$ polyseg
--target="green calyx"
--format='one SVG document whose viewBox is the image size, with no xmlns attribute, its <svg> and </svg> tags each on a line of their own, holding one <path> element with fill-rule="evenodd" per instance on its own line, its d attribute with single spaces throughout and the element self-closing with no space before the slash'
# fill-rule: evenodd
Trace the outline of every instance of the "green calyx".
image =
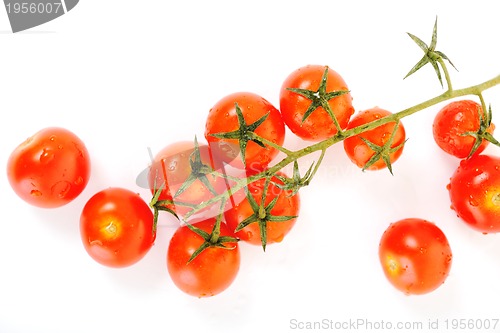
<svg viewBox="0 0 500 333">
<path fill-rule="evenodd" d="M 286 191 L 290 191 L 291 192 L 290 196 L 296 195 L 300 188 L 304 187 L 308 185 L 312 179 L 313 175 L 313 170 L 314 162 L 308 169 L 303 177 L 301 177 L 297 160 L 295 159 L 293 169 L 293 174 L 291 178 L 280 175 L 275 176 L 281 181 L 281 185 L 280 183 L 273 182 L 274 185 L 279 188 Z"/>
<path fill-rule="evenodd" d="M 249 125 L 246 124 L 243 114 L 239 105 L 235 102 L 235 108 L 238 120 L 239 126 L 237 130 L 229 132 L 224 132 L 211 134 L 211 136 L 221 139 L 234 139 L 238 140 L 242 159 L 244 165 L 246 166 L 246 148 L 249 141 L 252 141 L 264 148 L 266 148 L 265 144 L 260 140 L 257 134 L 255 134 L 255 130 L 266 120 L 269 115 L 269 113 L 266 114 L 253 123 Z"/>
<path fill-rule="evenodd" d="M 213 195 L 218 195 L 206 176 L 210 175 L 213 171 L 211 167 L 207 165 L 202 163 L 198 142 L 196 136 L 194 142 L 195 147 L 193 152 L 191 153 L 189 161 L 190 161 L 191 173 L 174 195 L 174 198 L 178 197 L 182 193 L 197 180 L 200 180 L 205 186 Z"/>
<path fill-rule="evenodd" d="M 447 60 L 456 70 L 456 68 L 446 55 L 444 53 L 435 50 L 437 42 L 437 16 L 436 18 L 433 30 L 432 39 L 430 45 L 428 45 L 419 38 L 409 32 L 408 34 L 417 45 L 421 48 L 424 53 L 424 55 L 421 59 L 408 73 L 404 78 L 405 79 L 417 71 L 429 62 L 432 65 L 443 88 L 441 72 L 439 66 L 441 66 L 443 70 L 448 81 L 448 88 L 451 89 L 449 80 L 448 79 L 447 70 L 443 60 Z"/>
<path fill-rule="evenodd" d="M 380 160 L 384 162 L 388 169 L 391 174 L 393 174 L 391 161 L 390 160 L 390 155 L 403 148 L 403 147 L 407 140 L 403 142 L 395 147 L 392 147 L 395 135 L 401 122 L 397 121 L 396 125 L 395 125 L 390 137 L 383 145 L 377 145 L 363 137 L 359 137 L 369 148 L 375 152 L 375 153 L 367 162 L 363 167 L 363 172 L 370 167 L 375 163 Z"/>
<path fill-rule="evenodd" d="M 239 223 L 235 231 L 236 232 L 240 231 L 244 228 L 252 223 L 258 223 L 261 239 L 262 246 L 264 251 L 266 250 L 267 240 L 267 222 L 284 222 L 297 217 L 298 216 L 286 216 L 274 215 L 270 212 L 275 206 L 279 197 L 277 195 L 267 206 L 265 203 L 270 182 L 270 178 L 267 178 L 265 184 L 261 199 L 259 205 L 249 191 L 247 186 L 245 189 L 247 199 L 254 213 Z"/>
<path fill-rule="evenodd" d="M 186 223 L 186 226 L 192 231 L 198 235 L 203 238 L 203 242 L 193 253 L 187 263 L 188 264 L 191 262 L 206 249 L 215 247 L 220 248 L 227 250 L 233 250 L 236 248 L 233 246 L 227 246 L 226 243 L 235 243 L 240 240 L 236 238 L 231 236 L 220 236 L 220 229 L 223 213 L 220 213 L 217 217 L 216 222 L 210 233 L 207 232 L 189 223 Z M 221 207 L 221 211 L 225 204 L 225 200 L 222 200 Z"/>
<path fill-rule="evenodd" d="M 471 136 L 475 138 L 474 144 L 467 158 L 468 159 L 473 156 L 484 140 L 488 141 L 495 145 L 500 146 L 500 142 L 494 138 L 492 134 L 487 131 L 492 126 L 492 112 L 491 105 L 489 105 L 488 111 L 482 114 L 479 107 L 478 110 L 478 116 L 480 121 L 480 125 L 478 131 L 474 132 L 466 132 L 462 133 L 462 136 Z"/>
<path fill-rule="evenodd" d="M 315 91 L 311 90 L 296 88 L 286 88 L 290 91 L 298 94 L 312 101 L 303 116 L 302 121 L 303 122 L 316 110 L 321 107 L 326 111 L 333 121 L 339 134 L 342 130 L 340 125 L 328 102 L 332 99 L 345 94 L 349 93 L 349 91 L 345 90 L 332 91 L 328 92 L 326 90 L 328 74 L 328 66 L 326 66 L 323 74 L 319 88 Z"/>
</svg>

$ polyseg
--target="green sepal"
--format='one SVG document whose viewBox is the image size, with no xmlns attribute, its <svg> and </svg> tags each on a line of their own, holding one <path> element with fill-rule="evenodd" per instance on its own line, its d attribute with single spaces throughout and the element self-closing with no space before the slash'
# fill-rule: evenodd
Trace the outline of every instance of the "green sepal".
<svg viewBox="0 0 500 333">
<path fill-rule="evenodd" d="M 472 133 L 471 131 L 462 133 L 461 136 L 471 136 L 475 138 L 475 142 L 468 155 L 467 158 L 468 159 L 473 156 L 484 140 L 486 140 L 495 145 L 500 147 L 500 142 L 496 139 L 487 131 L 490 127 L 492 123 L 492 114 L 491 103 L 488 109 L 482 116 L 479 107 L 478 110 L 478 114 L 480 125 L 478 131 Z"/>
<path fill-rule="evenodd" d="M 253 223 L 258 223 L 261 239 L 262 247 L 264 251 L 266 250 L 267 240 L 267 222 L 284 222 L 298 217 L 296 216 L 283 216 L 270 214 L 276 204 L 279 197 L 277 195 L 267 206 L 265 204 L 268 188 L 270 184 L 270 179 L 267 177 L 263 191 L 260 204 L 258 204 L 249 191 L 247 186 L 245 187 L 245 191 L 247 199 L 254 213 L 246 218 L 237 225 L 235 232 L 241 231 L 243 229 L 247 226 Z"/>
<path fill-rule="evenodd" d="M 310 105 L 304 114 L 302 119 L 302 123 L 316 110 L 321 107 L 325 110 L 333 121 L 339 134 L 343 131 L 340 125 L 328 102 L 332 99 L 348 93 L 348 90 L 343 90 L 333 91 L 327 92 L 326 90 L 329 66 L 325 66 L 325 69 L 322 76 L 320 85 L 316 91 L 304 89 L 296 88 L 286 88 L 290 91 L 298 94 L 312 101 Z"/>
<path fill-rule="evenodd" d="M 417 63 L 406 75 L 403 79 L 405 79 L 420 69 L 428 63 L 430 63 L 434 69 L 442 87 L 443 87 L 443 83 L 442 78 L 441 71 L 439 67 L 439 61 L 442 59 L 447 61 L 456 69 L 455 65 L 451 61 L 443 52 L 435 50 L 437 43 L 437 16 L 436 18 L 433 30 L 431 42 L 429 46 L 419 38 L 411 33 L 407 33 L 412 40 L 421 48 L 424 53 L 424 56 Z"/>
<path fill-rule="evenodd" d="M 400 123 L 397 121 L 389 139 L 384 145 L 380 146 L 372 142 L 365 138 L 360 136 L 360 139 L 375 153 L 365 164 L 361 170 L 364 171 L 381 159 L 384 163 L 388 169 L 392 176 L 393 174 L 392 164 L 390 160 L 390 155 L 399 150 L 402 149 L 407 140 L 395 147 L 391 147 L 396 133 Z"/>
<path fill-rule="evenodd" d="M 291 178 L 286 177 L 279 175 L 274 176 L 279 179 L 283 183 L 281 184 L 273 182 L 274 185 L 279 188 L 286 191 L 291 191 L 290 197 L 298 193 L 299 189 L 303 187 L 309 185 L 312 177 L 312 173 L 315 163 L 313 162 L 303 177 L 301 177 L 299 168 L 297 160 L 295 159 L 293 169 L 293 174 Z"/>
<path fill-rule="evenodd" d="M 217 217 L 216 222 L 213 227 L 211 232 L 209 233 L 189 223 L 186 223 L 186 226 L 192 231 L 198 235 L 203 238 L 204 242 L 195 250 L 189 259 L 187 263 L 188 264 L 191 262 L 206 249 L 213 247 L 219 248 L 227 250 L 234 250 L 236 247 L 229 247 L 224 244 L 229 243 L 238 242 L 240 239 L 230 236 L 220 236 L 220 226 L 222 221 L 223 213 L 223 208 L 225 205 L 226 200 L 222 200 L 220 207 L 221 211 Z"/>
<path fill-rule="evenodd" d="M 236 102 L 235 104 L 235 110 L 237 115 L 239 126 L 237 130 L 228 132 L 224 132 L 209 134 L 212 136 L 221 139 L 234 139 L 238 140 L 241 155 L 243 164 L 246 166 L 246 148 L 249 140 L 255 143 L 264 148 L 266 148 L 265 144 L 259 140 L 257 135 L 253 132 L 268 118 L 269 112 L 250 125 L 247 125 L 240 107 Z"/>
<path fill-rule="evenodd" d="M 173 197 L 175 198 L 177 197 L 190 187 L 196 180 L 200 180 L 211 193 L 215 196 L 217 195 L 215 190 L 208 180 L 207 175 L 213 172 L 212 168 L 202 162 L 197 138 L 195 135 L 194 144 L 194 149 L 189 158 L 190 165 L 191 169 L 191 173 L 188 177 L 179 188 Z"/>
</svg>

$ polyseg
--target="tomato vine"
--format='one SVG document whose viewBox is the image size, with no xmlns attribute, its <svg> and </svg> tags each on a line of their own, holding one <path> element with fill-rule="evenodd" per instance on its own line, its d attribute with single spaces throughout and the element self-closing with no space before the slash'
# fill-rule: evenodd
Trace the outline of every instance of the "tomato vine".
<svg viewBox="0 0 500 333">
<path fill-rule="evenodd" d="M 407 78 L 428 64 L 432 66 L 444 91 L 422 102 L 394 113 L 378 108 L 363 111 L 351 118 L 354 112 L 351 102 L 350 92 L 340 75 L 327 66 L 310 65 L 296 70 L 285 81 L 281 90 L 279 111 L 263 98 L 251 93 L 237 93 L 224 97 L 210 110 L 205 135 L 211 150 L 211 165 L 201 161 L 196 137 L 194 152 L 188 156 L 192 171 L 174 195 L 159 197 L 164 188 L 153 188 L 153 197 L 150 204 L 154 211 L 155 226 L 160 210 L 172 213 L 185 224 L 187 229 L 195 234 L 201 245 L 188 256 L 188 265 L 209 250 L 234 251 L 236 242 L 242 240 L 255 245 L 261 244 L 265 252 L 267 244 L 281 241 L 297 219 L 300 203 L 298 195 L 301 188 L 310 185 L 322 164 L 329 148 L 340 142 L 344 142 L 344 148 L 350 159 L 364 171 L 385 168 L 393 175 L 392 164 L 401 154 L 406 141 L 403 119 L 443 102 L 465 96 L 476 96 L 480 102 L 467 116 L 467 126 L 461 124 L 460 130 L 444 131 L 444 137 L 450 141 L 450 135 L 465 139 L 471 144 L 465 148 L 468 160 L 480 153 L 487 143 L 500 144 L 493 136 L 492 109 L 490 104 L 487 109 L 483 92 L 500 84 L 500 75 L 475 85 L 458 89 L 453 87 L 448 65 L 455 66 L 443 52 L 437 50 L 437 17 L 430 44 L 426 44 L 419 38 L 409 33 L 409 37 L 420 47 L 424 54 L 403 79 Z M 432 233 L 442 233 L 437 226 L 425 221 L 428 228 L 418 235 L 423 242 L 418 251 L 400 242 L 391 250 L 381 242 L 381 262 L 391 281 L 397 284 L 405 279 L 406 270 L 422 269 L 422 279 L 433 282 L 424 288 L 410 289 L 407 285 L 399 288 L 407 293 L 425 293 L 438 287 L 446 278 L 451 265 L 451 250 L 444 237 L 442 246 L 449 252 L 442 267 L 440 261 L 435 264 L 425 253 L 435 249 L 436 244 L 426 244 Z M 197 180 L 202 183 L 207 196 L 201 202 L 183 201 L 179 195 Z M 294 150 L 284 146 L 284 124 L 300 138 L 315 142 L 303 148 Z M 488 196 L 474 195 L 478 202 L 482 200 L 492 207 L 490 214 L 500 214 L 497 185 L 488 184 Z M 198 215 L 210 209 L 211 231 L 197 228 Z M 302 175 L 299 164 L 304 157 L 320 153 Z M 407 252 L 395 253 L 401 246 L 412 252 L 414 262 L 405 264 Z M 215 179 L 223 180 L 227 187 L 216 191 L 210 184 Z M 463 204 L 453 195 L 454 209 L 461 213 Z M 410 219 L 406 222 L 415 233 L 414 225 L 422 219 Z M 226 165 L 239 170 L 239 174 L 226 173 Z M 228 228 L 234 234 L 221 236 L 221 228 Z M 465 118 L 463 109 L 467 103 L 459 101 L 461 116 Z M 497 226 L 486 224 L 482 230 L 496 230 Z M 292 166 L 292 175 L 286 175 L 282 169 Z M 450 185 L 450 195 L 461 191 Z M 431 266 L 437 269 L 440 279 L 434 279 L 435 272 Z M 166 174 L 164 165 L 155 171 Z M 316 132 L 315 121 L 322 128 Z M 497 160 L 491 159 L 494 168 Z M 444 126 L 440 125 L 439 129 L 442 133 Z M 274 160 L 280 152 L 280 159 Z"/>
<path fill-rule="evenodd" d="M 225 191 L 197 205 L 191 205 L 175 200 L 157 200 L 159 196 L 155 195 L 150 205 L 156 210 L 163 210 L 170 205 L 190 206 L 189 210 L 184 217 L 184 222 L 188 222 L 190 217 L 204 209 L 218 202 L 228 200 L 233 193 L 244 188 L 250 184 L 263 178 L 270 179 L 287 166 L 293 163 L 293 176 L 289 178 L 280 176 L 283 182 L 282 187 L 291 190 L 295 193 L 301 188 L 310 184 L 322 162 L 327 150 L 332 146 L 346 139 L 374 129 L 388 123 L 393 122 L 399 124 L 402 119 L 442 102 L 463 96 L 474 95 L 480 99 L 482 106 L 486 111 L 486 105 L 482 93 L 488 89 L 500 84 L 500 74 L 481 83 L 464 88 L 458 89 L 453 88 L 451 78 L 444 59 L 455 67 L 445 54 L 435 50 L 437 42 L 437 18 L 434 25 L 431 42 L 429 46 L 417 37 L 409 33 L 408 34 L 424 52 L 424 56 L 410 71 L 404 78 L 408 77 L 428 63 L 432 65 L 442 86 L 441 69 L 445 79 L 447 89 L 442 93 L 425 101 L 389 115 L 349 129 L 342 129 L 327 102 L 331 99 L 348 93 L 348 91 L 325 91 L 326 79 L 329 68 L 326 66 L 320 87 L 315 91 L 300 89 L 288 89 L 311 100 L 311 105 L 304 116 L 304 120 L 319 107 L 324 108 L 334 122 L 337 131 L 335 135 L 301 149 L 294 151 L 261 136 L 255 133 L 255 129 L 266 119 L 267 114 L 247 126 L 241 112 L 240 106 L 236 105 L 240 129 L 231 132 L 212 134 L 218 138 L 229 138 L 238 140 L 244 161 L 244 152 L 248 142 L 252 141 L 263 147 L 267 146 L 277 150 L 286 155 L 282 159 L 265 170 L 243 178 L 235 178 L 215 171 L 211 171 L 219 177 L 230 177 L 234 184 Z M 303 177 L 299 176 L 298 161 L 302 158 L 315 152 L 321 152 L 317 161 L 311 165 Z M 478 136 L 478 140 L 486 139 L 491 142 L 498 144 L 496 140 L 489 135 Z M 491 106 L 485 117 L 484 122 L 491 123 Z M 384 159 L 382 147 L 379 152 L 379 158 Z"/>
</svg>

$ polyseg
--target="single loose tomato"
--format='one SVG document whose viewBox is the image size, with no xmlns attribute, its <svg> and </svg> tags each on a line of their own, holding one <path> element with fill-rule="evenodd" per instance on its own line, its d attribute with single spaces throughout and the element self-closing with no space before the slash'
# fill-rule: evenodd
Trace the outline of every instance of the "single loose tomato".
<svg viewBox="0 0 500 333">
<path fill-rule="evenodd" d="M 376 170 L 388 167 L 400 157 L 402 153 L 406 135 L 404 127 L 401 122 L 396 126 L 396 122 L 390 122 L 357 135 L 344 139 L 344 149 L 351 161 L 361 168 L 369 170 Z M 347 129 L 351 129 L 390 115 L 393 113 L 379 107 L 375 107 L 370 109 L 357 113 L 348 124 Z"/>
<path fill-rule="evenodd" d="M 354 112 L 352 104 L 352 98 L 348 90 L 347 85 L 342 77 L 336 72 L 327 66 L 315 65 L 310 65 L 300 68 L 291 73 L 285 80 L 282 85 L 280 92 L 280 110 L 284 121 L 291 131 L 304 140 L 315 141 L 319 141 L 335 135 L 338 131 L 335 123 L 332 117 L 323 107 L 323 102 L 328 104 L 341 129 L 346 127 L 350 118 Z"/>
<path fill-rule="evenodd" d="M 156 232 L 153 220 L 153 214 L 147 203 L 136 193 L 126 189 L 113 187 L 102 190 L 90 198 L 84 207 L 80 219 L 80 228 L 81 238 L 85 249 L 94 260 L 103 265 L 110 267 L 125 267 L 136 263 L 146 255 L 154 243 L 156 236 Z"/>
<path fill-rule="evenodd" d="M 293 191 L 280 188 L 275 184 L 281 185 L 284 183 L 280 180 L 275 175 L 268 184 L 266 189 L 266 179 L 263 178 L 249 184 L 247 190 L 242 189 L 234 193 L 227 205 L 232 206 L 225 211 L 225 217 L 228 227 L 233 230 L 239 239 L 254 245 L 261 245 L 265 248 L 267 244 L 281 242 L 295 225 L 300 208 L 300 198 L 298 192 L 293 194 Z M 278 171 L 277 176 L 286 177 L 284 173 Z M 242 229 L 242 223 L 246 225 Z"/>
<path fill-rule="evenodd" d="M 90 177 L 90 158 L 86 147 L 80 138 L 72 132 L 66 129 L 57 127 L 51 127 L 40 130 L 21 144 L 11 153 L 7 165 L 7 173 L 10 184 L 17 195 L 29 204 L 39 207 L 48 208 L 60 207 L 72 201 L 85 189 Z"/>
<path fill-rule="evenodd" d="M 197 205 L 225 191 L 227 187 L 225 179 L 213 173 L 214 169 L 208 145 L 199 145 L 194 142 L 184 141 L 180 141 L 171 144 L 163 148 L 155 157 L 150 167 L 148 178 L 150 188 L 153 194 L 161 187 L 163 188 L 158 200 L 174 200 L 175 204 L 166 205 L 179 216 L 183 216 L 191 210 L 193 205 Z"/>
<path fill-rule="evenodd" d="M 391 224 L 382 235 L 379 246 L 379 258 L 385 275 L 391 284 L 397 289 L 407 294 L 423 294 L 428 293 L 436 289 L 444 283 L 450 272 L 452 261 L 452 252 L 448 241 L 442 230 L 433 223 L 419 218 L 407 218 Z"/>
<path fill-rule="evenodd" d="M 436 114 L 433 124 L 433 137 L 438 146 L 444 151 L 449 154 L 462 159 L 468 157 L 473 147 L 476 142 L 476 138 L 468 133 L 477 133 L 481 128 L 481 120 L 485 115 L 481 105 L 471 100 L 460 100 L 449 103 L 445 106 Z M 482 153 L 488 144 L 488 141 L 481 138 L 482 141 L 475 152 L 477 154 Z M 490 134 L 494 133 L 495 125 L 489 122 L 484 130 Z"/>
<path fill-rule="evenodd" d="M 237 242 L 229 242 L 222 244 L 225 247 L 217 246 L 207 247 L 189 262 L 194 252 L 205 242 L 205 239 L 184 225 L 178 228 L 172 237 L 169 244 L 167 255 L 167 266 L 169 274 L 173 282 L 179 289 L 188 294 L 197 297 L 208 297 L 216 295 L 227 289 L 232 284 L 236 277 L 240 266 L 240 252 Z M 208 218 L 208 219 L 195 223 L 194 226 L 210 234 L 216 222 L 216 218 Z M 220 237 L 226 236 L 233 237 L 234 235 L 223 222 L 220 226 Z"/>
<path fill-rule="evenodd" d="M 500 157 L 481 154 L 472 156 L 470 159 L 462 160 L 460 164 L 451 177 L 448 187 L 451 203 L 451 207 L 464 222 L 471 227 L 483 233 L 496 233 L 500 232 Z"/>
<path fill-rule="evenodd" d="M 266 167 L 279 152 L 276 148 L 271 147 L 257 138 L 253 137 L 253 133 L 262 138 L 277 145 L 282 145 L 285 137 L 285 127 L 280 113 L 272 104 L 262 97 L 256 94 L 247 92 L 237 92 L 223 98 L 212 107 L 208 115 L 206 122 L 205 137 L 209 144 L 215 165 L 219 166 L 223 163 L 227 163 L 239 169 L 256 170 L 261 170 Z"/>
</svg>

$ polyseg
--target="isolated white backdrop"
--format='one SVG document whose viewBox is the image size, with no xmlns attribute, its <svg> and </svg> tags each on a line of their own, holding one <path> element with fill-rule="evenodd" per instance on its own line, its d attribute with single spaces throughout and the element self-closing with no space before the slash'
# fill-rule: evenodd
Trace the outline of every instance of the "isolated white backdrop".
<svg viewBox="0 0 500 333">
<path fill-rule="evenodd" d="M 460 71 L 451 70 L 455 87 L 466 87 L 500 74 L 499 22 L 496 1 L 156 1 L 82 0 L 73 11 L 56 20 L 23 33 L 11 34 L 6 14 L 0 10 L 0 165 L 5 166 L 8 156 L 15 146 L 44 126 L 63 126 L 77 133 L 86 144 L 92 158 L 92 175 L 89 185 L 77 200 L 58 210 L 38 209 L 23 203 L 10 188 L 4 171 L 0 175 L 0 332 L 186 332 L 204 331 L 213 332 L 295 332 L 292 321 L 308 322 L 326 320 L 341 322 L 364 319 L 374 322 L 423 322 L 425 329 L 429 320 L 463 319 L 500 318 L 500 239 L 498 235 L 481 235 L 462 224 L 451 210 L 445 185 L 459 161 L 440 152 L 432 140 L 431 124 L 438 105 L 404 120 L 408 138 L 402 158 L 394 164 L 394 177 L 387 172 L 362 172 L 346 159 L 341 145 L 333 146 L 312 185 L 301 191 L 302 211 L 295 228 L 281 244 L 269 246 L 265 254 L 259 248 L 242 244 L 242 267 L 236 282 L 224 293 L 210 299 L 198 299 L 182 294 L 169 279 L 165 263 L 166 248 L 176 225 L 172 219 L 162 216 L 156 243 L 144 260 L 132 267 L 118 270 L 102 267 L 90 259 L 81 245 L 78 228 L 79 214 L 86 201 L 97 191 L 110 186 L 121 186 L 138 192 L 149 201 L 149 191 L 136 185 L 135 178 L 149 163 L 148 148 L 155 152 L 173 141 L 203 137 L 205 116 L 212 105 L 223 96 L 236 91 L 255 91 L 277 106 L 280 84 L 290 72 L 306 64 L 326 64 L 341 74 L 348 83 L 356 110 L 379 106 L 395 112 L 437 95 L 442 90 L 430 66 L 403 81 L 404 76 L 423 54 L 405 32 L 411 32 L 429 43 L 435 19 L 438 15 L 438 49 L 446 53 Z M 455 257 L 447 283 L 431 294 L 411 298 L 394 290 L 385 279 L 378 262 L 378 240 L 389 223 L 408 217 L 421 217 L 435 222 L 447 235 Z M 500 86 L 484 94 L 500 120 Z M 285 144 L 292 149 L 305 145 L 289 133 Z M 500 149 L 489 147 L 487 152 L 499 155 Z"/>
</svg>

